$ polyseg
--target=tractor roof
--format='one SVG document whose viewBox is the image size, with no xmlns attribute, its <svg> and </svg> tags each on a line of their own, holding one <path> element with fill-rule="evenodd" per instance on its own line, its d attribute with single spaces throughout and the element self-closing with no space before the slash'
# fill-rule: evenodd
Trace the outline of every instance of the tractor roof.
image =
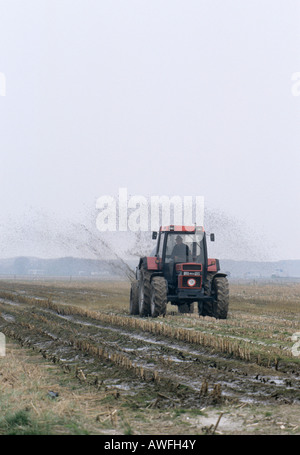
<svg viewBox="0 0 300 455">
<path fill-rule="evenodd" d="M 174 232 L 190 232 L 194 233 L 196 230 L 204 232 L 204 230 L 203 226 L 194 226 L 196 225 L 190 226 L 172 225 L 168 225 L 170 226 L 162 226 L 160 227 L 160 231 L 165 232 L 163 231 Z"/>
</svg>

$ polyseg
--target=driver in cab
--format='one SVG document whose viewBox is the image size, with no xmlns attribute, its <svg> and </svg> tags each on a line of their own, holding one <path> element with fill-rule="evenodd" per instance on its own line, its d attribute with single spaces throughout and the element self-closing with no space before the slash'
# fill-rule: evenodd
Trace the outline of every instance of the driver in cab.
<svg viewBox="0 0 300 455">
<path fill-rule="evenodd" d="M 175 262 L 187 262 L 189 259 L 190 252 L 189 247 L 185 244 L 183 242 L 183 238 L 179 235 L 177 235 L 176 239 L 176 243 L 174 247 L 172 252 L 171 257 L 174 261 Z"/>
</svg>

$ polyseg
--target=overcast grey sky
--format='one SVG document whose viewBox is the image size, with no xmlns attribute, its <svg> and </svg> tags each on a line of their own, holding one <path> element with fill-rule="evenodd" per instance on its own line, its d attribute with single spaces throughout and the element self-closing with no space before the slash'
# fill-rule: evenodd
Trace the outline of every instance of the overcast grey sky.
<svg viewBox="0 0 300 455">
<path fill-rule="evenodd" d="M 6 78 L 6 93 L 0 99 L 1 211 L 0 215 L 1 257 L 26 254 L 51 256 L 52 251 L 47 250 L 47 232 L 54 228 L 58 231 L 70 222 L 83 221 L 86 213 L 94 210 L 97 198 L 103 195 L 117 195 L 119 188 L 124 187 L 133 195 L 204 195 L 206 207 L 246 226 L 262 239 L 268 252 L 264 259 L 300 259 L 299 163 L 300 141 L 300 98 L 292 95 L 292 74 L 300 71 L 300 2 L 296 0 L 46 0 L 0 0 L 0 71 Z M 28 233 L 32 225 L 41 227 L 45 235 L 30 241 Z M 242 256 L 235 250 L 235 259 Z M 55 255 L 66 252 L 57 250 Z"/>
</svg>

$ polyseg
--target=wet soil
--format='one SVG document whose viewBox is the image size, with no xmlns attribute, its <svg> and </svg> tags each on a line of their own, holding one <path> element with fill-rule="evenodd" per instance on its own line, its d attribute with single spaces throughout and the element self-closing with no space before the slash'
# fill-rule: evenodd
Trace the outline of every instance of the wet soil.
<svg viewBox="0 0 300 455">
<path fill-rule="evenodd" d="M 149 406 L 187 406 L 191 408 L 201 408 L 209 404 L 234 403 L 267 403 L 300 404 L 300 376 L 298 368 L 266 367 L 227 355 L 216 350 L 151 334 L 140 329 L 126 328 L 126 320 L 123 326 L 100 322 L 91 317 L 74 314 L 61 314 L 53 309 L 44 307 L 40 303 L 39 299 L 31 299 L 29 302 L 6 299 L 0 299 L 0 329 L 6 336 L 16 340 L 22 345 L 29 346 L 46 358 L 61 366 L 65 372 L 75 372 L 79 380 L 85 381 L 98 387 L 103 384 L 116 390 L 122 390 L 128 397 L 133 396 L 143 387 L 152 388 L 160 393 L 159 402 L 149 403 Z"/>
</svg>

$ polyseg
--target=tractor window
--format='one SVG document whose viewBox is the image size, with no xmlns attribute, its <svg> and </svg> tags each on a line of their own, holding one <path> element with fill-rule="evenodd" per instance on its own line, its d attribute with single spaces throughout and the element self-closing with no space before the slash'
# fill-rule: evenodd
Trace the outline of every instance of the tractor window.
<svg viewBox="0 0 300 455">
<path fill-rule="evenodd" d="M 159 244 L 158 252 L 158 256 L 161 258 L 162 258 L 163 252 L 164 239 L 165 237 L 164 233 L 161 233 Z"/>
<path fill-rule="evenodd" d="M 166 253 L 165 262 L 196 262 L 203 263 L 202 253 L 203 243 L 203 232 L 197 232 L 196 234 L 176 233 L 168 234 L 166 249 Z"/>
</svg>

